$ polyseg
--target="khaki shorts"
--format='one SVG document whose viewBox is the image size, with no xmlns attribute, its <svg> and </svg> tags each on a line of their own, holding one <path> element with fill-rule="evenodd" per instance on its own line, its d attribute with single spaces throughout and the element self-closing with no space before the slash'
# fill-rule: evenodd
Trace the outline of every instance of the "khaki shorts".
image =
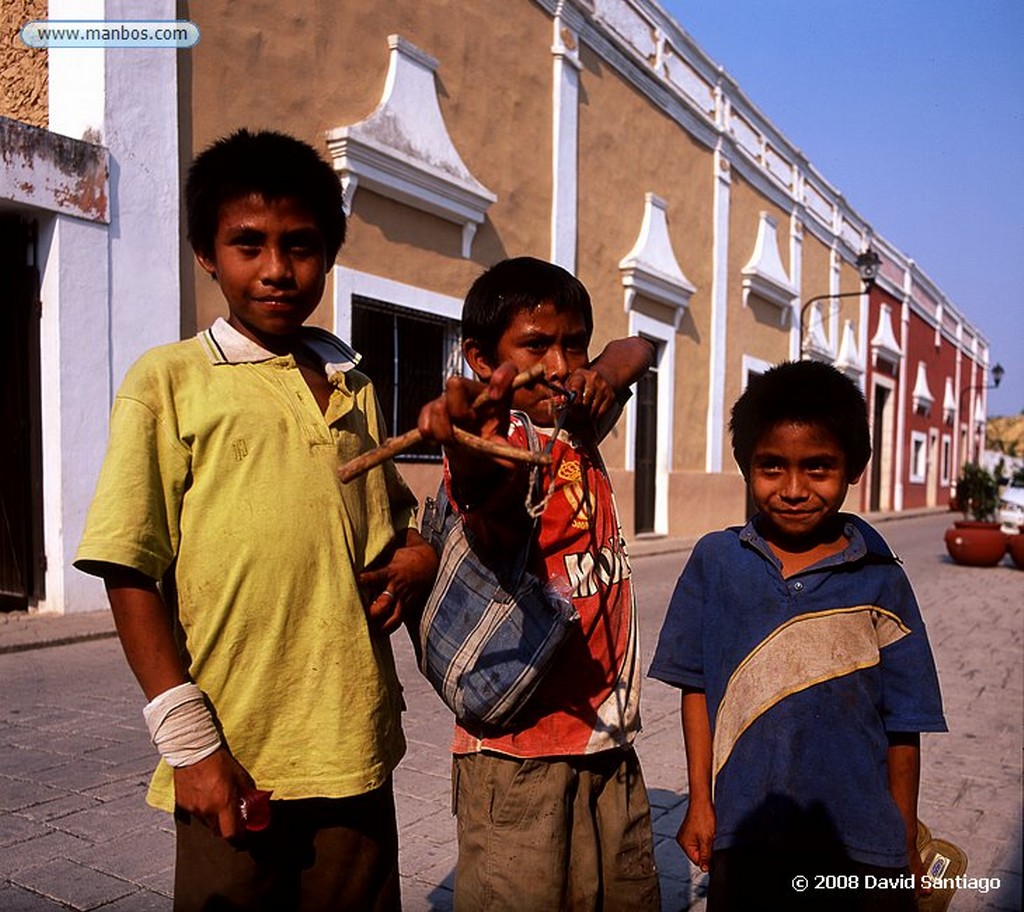
<svg viewBox="0 0 1024 912">
<path fill-rule="evenodd" d="M 485 753 L 458 755 L 453 759 L 453 810 L 457 814 L 459 853 L 455 878 L 454 912 L 586 912 L 630 910 L 660 910 L 660 891 L 654 856 L 649 804 L 638 760 L 632 749 L 574 757 L 523 760 Z"/>
</svg>

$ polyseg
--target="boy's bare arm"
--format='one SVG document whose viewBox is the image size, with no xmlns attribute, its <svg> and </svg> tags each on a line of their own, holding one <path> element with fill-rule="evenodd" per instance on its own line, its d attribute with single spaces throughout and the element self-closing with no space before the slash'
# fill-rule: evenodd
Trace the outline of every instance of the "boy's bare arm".
<svg viewBox="0 0 1024 912">
<path fill-rule="evenodd" d="M 173 637 L 170 614 L 153 580 L 138 572 L 124 568 L 110 567 L 104 578 L 117 631 L 128 662 L 147 699 L 151 700 L 167 690 L 189 680 Z"/>
<path fill-rule="evenodd" d="M 148 701 L 172 688 L 189 681 L 188 673 L 182 662 L 173 636 L 170 614 L 153 580 L 136 571 L 110 565 L 104 575 L 109 600 L 120 640 L 128 662 Z M 239 835 L 245 830 L 239 811 L 239 800 L 242 793 L 255 787 L 253 780 L 226 748 L 222 747 L 210 756 L 192 765 L 174 768 L 175 803 L 201 819 L 216 833 L 229 839 Z"/>
<path fill-rule="evenodd" d="M 916 733 L 890 733 L 887 758 L 889 789 L 904 821 L 907 848 L 911 873 L 916 875 L 915 882 L 920 885 L 921 876 L 924 872 L 924 864 L 916 847 L 920 774 L 920 735 Z"/>
<path fill-rule="evenodd" d="M 591 367 L 602 375 L 607 383 L 617 390 L 623 389 L 633 384 L 647 372 L 653 363 L 656 351 L 653 343 L 637 335 L 610 341 L 598 356 L 591 362 Z"/>
<path fill-rule="evenodd" d="M 689 789 L 689 801 L 685 817 L 676 837 L 679 844 L 689 859 L 703 871 L 708 871 L 715 832 L 715 816 L 711 791 L 712 769 L 712 741 L 705 692 L 684 687 L 681 700 L 682 727 L 686 752 Z"/>
</svg>

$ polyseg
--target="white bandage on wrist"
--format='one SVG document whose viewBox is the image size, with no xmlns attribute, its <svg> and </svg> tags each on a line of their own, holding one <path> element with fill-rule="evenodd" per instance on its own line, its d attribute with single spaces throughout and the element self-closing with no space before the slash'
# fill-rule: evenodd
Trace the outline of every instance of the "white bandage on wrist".
<svg viewBox="0 0 1024 912">
<path fill-rule="evenodd" d="M 190 766 L 208 757 L 221 747 L 222 742 L 202 692 L 194 683 L 186 683 L 174 687 L 155 697 L 142 711 L 153 742 L 163 758 L 172 768 Z"/>
</svg>

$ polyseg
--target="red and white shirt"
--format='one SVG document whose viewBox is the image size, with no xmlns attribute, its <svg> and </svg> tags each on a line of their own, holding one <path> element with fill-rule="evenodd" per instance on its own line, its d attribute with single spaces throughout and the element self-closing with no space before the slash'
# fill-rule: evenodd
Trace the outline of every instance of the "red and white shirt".
<svg viewBox="0 0 1024 912">
<path fill-rule="evenodd" d="M 535 529 L 536 543 L 532 568 L 542 579 L 569 594 L 581 618 L 578 627 L 570 635 L 513 730 L 499 733 L 456 723 L 452 753 L 461 754 L 485 750 L 522 758 L 589 754 L 630 744 L 640 727 L 639 710 L 640 686 L 638 628 L 630 567 L 607 473 L 599 455 L 562 431 L 554 441 L 552 465 L 544 470 L 545 488 L 550 482 L 549 499 Z M 508 442 L 524 448 L 528 446 L 526 431 L 514 414 Z M 550 438 L 537 428 L 542 448 Z"/>
</svg>

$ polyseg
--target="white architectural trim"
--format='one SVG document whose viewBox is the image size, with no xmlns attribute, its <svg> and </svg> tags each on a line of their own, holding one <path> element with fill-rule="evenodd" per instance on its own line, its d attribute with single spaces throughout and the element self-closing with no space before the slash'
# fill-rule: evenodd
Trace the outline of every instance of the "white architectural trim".
<svg viewBox="0 0 1024 912">
<path fill-rule="evenodd" d="M 961 448 L 962 424 L 960 409 L 962 397 L 958 392 L 954 417 L 954 474 L 958 475 L 965 455 Z M 962 338 L 964 327 L 961 322 L 957 327 L 957 343 L 955 351 L 954 388 L 962 391 L 963 371 Z"/>
<path fill-rule="evenodd" d="M 570 19 L 582 43 L 655 108 L 672 120 L 695 142 L 731 157 L 737 174 L 774 205 L 785 211 L 797 207 L 806 230 L 827 247 L 839 244 L 850 263 L 856 255 L 859 242 L 870 234 L 873 246 L 882 250 L 897 268 L 913 274 L 917 282 L 935 287 L 917 264 L 869 228 L 841 192 L 828 181 L 746 95 L 731 74 L 709 56 L 656 0 L 533 0 L 551 15 Z M 884 288 L 897 281 L 890 275 L 878 283 Z M 864 334 L 858 341 L 861 351 L 868 351 Z M 795 267 L 792 278 L 796 287 L 800 285 Z M 924 311 L 914 299 L 914 311 Z M 947 300 L 942 310 L 954 310 Z"/>
<path fill-rule="evenodd" d="M 870 344 L 874 366 L 878 366 L 880 362 L 886 362 L 895 367 L 899 365 L 903 357 L 903 351 L 894 334 L 891 318 L 891 307 L 886 303 L 880 303 L 878 326 Z"/>
<path fill-rule="evenodd" d="M 579 36 L 557 13 L 553 19 L 553 42 L 551 50 L 553 57 L 552 111 L 553 115 L 552 140 L 552 203 L 551 226 L 551 261 L 574 273 L 576 273 L 578 185 L 578 116 L 580 79 Z"/>
<path fill-rule="evenodd" d="M 742 390 L 745 391 L 749 384 L 750 378 L 752 374 L 759 375 L 764 374 L 775 366 L 771 363 L 756 357 L 745 354 L 742 356 L 741 375 Z"/>
<path fill-rule="evenodd" d="M 657 343 L 656 365 L 658 373 L 657 402 L 657 416 L 654 533 L 668 534 L 669 478 L 673 463 L 674 417 L 674 390 L 676 386 L 676 332 L 672 325 L 633 308 L 629 313 L 629 334 L 643 336 Z M 625 469 L 635 472 L 636 424 L 636 409 L 632 401 L 626 409 L 626 448 Z"/>
<path fill-rule="evenodd" d="M 935 401 L 930 389 L 927 376 L 927 369 L 924 361 L 918 361 L 915 383 L 912 393 L 912 406 L 915 412 L 930 415 L 932 405 Z"/>
<path fill-rule="evenodd" d="M 673 252 L 667 221 L 667 203 L 651 192 L 647 192 L 640 231 L 632 250 L 618 263 L 625 292 L 624 308 L 627 313 L 631 311 L 638 294 L 662 305 L 669 311 L 671 324 L 676 331 L 695 288 L 685 276 Z"/>
<path fill-rule="evenodd" d="M 952 450 L 952 435 L 948 433 L 943 433 L 941 437 L 939 475 L 939 482 L 941 486 L 947 487 L 951 484 L 953 459 Z"/>
<path fill-rule="evenodd" d="M 105 66 L 112 56 L 105 48 L 51 48 L 46 51 L 48 75 L 48 129 L 56 133 L 106 145 Z M 105 0 L 48 0 L 48 16 L 49 20 L 101 20 L 116 17 L 111 3 Z M 154 51 L 134 51 L 152 59 Z M 126 50 L 120 49 L 114 52 L 124 55 Z M 146 3 L 147 14 L 153 5 Z M 135 19 L 138 15 L 127 17 Z"/>
<path fill-rule="evenodd" d="M 111 321 L 110 375 L 114 388 L 142 351 L 180 338 L 180 266 L 177 63 L 175 53 L 151 50 L 66 48 L 49 50 L 49 130 L 69 136 L 87 136 L 107 147 L 110 162 L 109 305 Z M 176 16 L 175 0 L 54 0 L 49 5 L 49 18 L 81 18 L 122 19 L 174 20 Z"/>
<path fill-rule="evenodd" d="M 910 433 L 910 445 L 909 454 L 910 460 L 908 481 L 912 484 L 925 484 L 927 477 L 928 451 L 928 434 L 913 429 Z"/>
<path fill-rule="evenodd" d="M 864 376 L 866 367 L 865 358 L 858 348 L 853 321 L 848 318 L 844 324 L 838 355 L 835 361 L 836 367 L 857 383 L 861 383 Z"/>
<path fill-rule="evenodd" d="M 709 369 L 706 435 L 705 472 L 718 473 L 722 471 L 725 428 L 725 394 L 728 317 L 727 311 L 729 274 L 729 228 L 731 193 L 731 166 L 720 144 L 713 157 L 714 190 L 713 207 L 713 270 L 708 348 L 709 352 Z"/>
<path fill-rule="evenodd" d="M 841 284 L 842 258 L 839 252 L 837 238 L 830 251 L 830 262 L 831 266 L 830 279 L 830 298 L 828 302 L 828 314 L 829 318 L 828 331 L 828 338 L 833 351 L 837 350 L 839 312 L 841 305 L 837 297 L 841 292 Z"/>
<path fill-rule="evenodd" d="M 743 303 L 746 307 L 751 293 L 781 309 L 780 324 L 790 312 L 798 291 L 783 266 L 779 250 L 777 234 L 778 221 L 768 212 L 761 212 L 753 253 L 741 272 L 743 284 Z"/>
<path fill-rule="evenodd" d="M 794 287 L 800 288 L 802 280 L 802 251 L 804 231 L 799 209 L 794 207 L 790 220 L 790 249 L 791 277 Z M 799 336 L 800 330 L 799 323 L 800 303 L 798 299 L 794 298 L 790 316 L 790 336 L 789 340 L 790 360 L 799 360 L 801 341 Z M 798 178 L 794 174 L 794 182 Z"/>
<path fill-rule="evenodd" d="M 987 412 L 983 392 L 979 391 L 975 396 L 974 405 L 974 420 L 978 429 L 983 430 L 986 424 L 986 414 Z"/>
<path fill-rule="evenodd" d="M 462 226 L 462 255 L 468 258 L 474 234 L 497 197 L 474 177 L 463 162 L 446 128 L 438 100 L 434 75 L 439 62 L 396 34 L 388 37 L 390 52 L 389 67 L 380 104 L 368 118 L 355 124 L 334 128 L 326 133 L 327 144 L 345 190 L 346 205 L 349 210 L 358 185 L 384 196 Z"/>
<path fill-rule="evenodd" d="M 909 381 L 907 375 L 908 370 L 907 359 L 902 356 L 903 347 L 901 343 L 908 343 L 910 315 L 909 292 L 910 273 L 906 276 L 907 291 L 900 308 L 900 341 L 892 340 L 900 351 L 900 355 L 896 364 L 896 370 L 899 395 L 896 403 L 895 480 L 893 510 L 902 511 L 904 504 L 904 459 L 907 452 L 907 417 L 908 399 L 906 393 Z M 883 304 L 885 322 L 889 325 L 890 335 L 892 327 L 888 315 L 888 305 Z"/>
<path fill-rule="evenodd" d="M 333 270 L 334 290 L 335 334 L 346 340 L 351 340 L 352 296 L 360 296 L 393 304 L 460 322 L 463 303 L 461 299 L 431 291 L 415 286 L 341 266 L 336 264 Z"/>
<path fill-rule="evenodd" d="M 872 374 L 871 388 L 867 396 L 869 421 L 873 443 L 880 441 L 880 481 L 878 495 L 878 502 L 882 510 L 897 509 L 896 503 L 902 499 L 901 470 L 902 463 L 900 449 L 894 436 L 898 431 L 902 406 L 896 396 L 896 382 L 891 378 L 877 372 Z M 888 405 L 882 417 L 884 426 L 880 428 L 875 425 L 875 401 L 877 387 L 888 391 Z M 875 459 L 873 445 L 872 459 Z M 871 478 L 871 473 L 867 472 L 867 477 Z"/>
<path fill-rule="evenodd" d="M 823 303 L 819 301 L 808 308 L 805 319 L 805 332 L 804 353 L 814 359 L 830 363 L 836 359 L 837 353 L 825 330 L 825 316 L 820 309 Z"/>
<path fill-rule="evenodd" d="M 957 407 L 957 402 L 952 378 L 947 376 L 945 380 L 943 402 L 943 421 L 948 425 L 952 425 L 955 419 Z"/>
</svg>

